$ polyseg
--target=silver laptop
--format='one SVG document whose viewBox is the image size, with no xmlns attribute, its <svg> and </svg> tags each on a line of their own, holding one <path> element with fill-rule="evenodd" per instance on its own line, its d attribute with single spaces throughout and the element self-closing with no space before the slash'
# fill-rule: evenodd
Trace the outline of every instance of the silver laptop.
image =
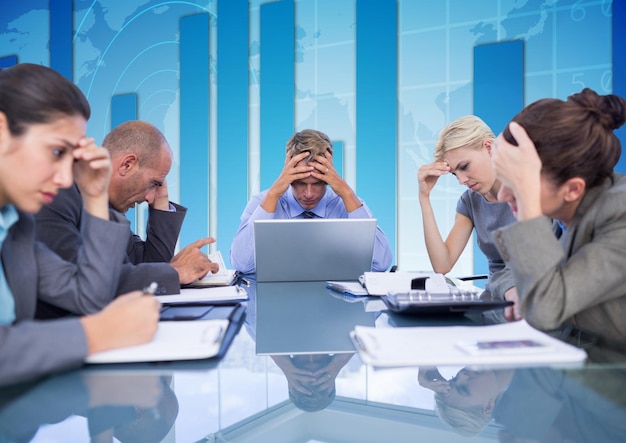
<svg viewBox="0 0 626 443">
<path fill-rule="evenodd" d="M 377 219 L 273 219 L 255 221 L 255 257 L 257 282 L 321 281 L 332 280 L 357 280 L 362 273 L 371 269 L 377 222 Z"/>
</svg>

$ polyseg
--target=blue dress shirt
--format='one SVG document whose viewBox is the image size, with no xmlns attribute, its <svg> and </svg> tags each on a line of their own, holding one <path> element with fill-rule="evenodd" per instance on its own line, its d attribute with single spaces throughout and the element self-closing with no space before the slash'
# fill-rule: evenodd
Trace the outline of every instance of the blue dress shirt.
<svg viewBox="0 0 626 443">
<path fill-rule="evenodd" d="M 231 245 L 230 256 L 232 267 L 242 273 L 254 273 L 256 268 L 254 260 L 254 220 L 305 218 L 305 209 L 301 207 L 293 195 L 292 186 L 281 196 L 278 202 L 275 213 L 270 213 L 264 210 L 260 205 L 267 194 L 266 190 L 254 196 L 247 205 L 241 217 L 241 223 Z M 337 218 L 368 219 L 373 218 L 371 212 L 361 199 L 362 206 L 348 214 L 342 199 L 328 186 L 325 194 L 316 207 L 308 210 L 315 214 L 315 218 Z M 383 231 L 378 226 L 374 246 L 372 266 L 372 271 L 384 271 L 390 266 L 392 259 L 392 254 L 386 237 Z"/>
</svg>

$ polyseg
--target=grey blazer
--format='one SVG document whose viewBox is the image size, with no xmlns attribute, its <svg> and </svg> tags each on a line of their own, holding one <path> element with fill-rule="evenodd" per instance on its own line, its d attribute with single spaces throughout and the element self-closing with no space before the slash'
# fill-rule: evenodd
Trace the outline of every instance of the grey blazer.
<svg viewBox="0 0 626 443">
<path fill-rule="evenodd" d="M 568 322 L 594 334 L 606 344 L 626 349 L 626 234 L 626 175 L 614 174 L 613 181 L 609 180 L 603 185 L 589 190 L 581 202 L 571 222 L 559 240 L 555 238 L 549 218 L 542 217 L 513 224 L 494 233 L 497 246 L 508 267 L 512 270 L 520 299 L 522 313 L 529 323 L 540 329 L 553 330 Z"/>
<path fill-rule="evenodd" d="M 35 241 L 35 224 L 31 215 L 19 213 L 19 219 L 10 229 L 2 245 L 1 259 L 7 281 L 14 297 L 16 321 L 13 325 L 0 326 L 0 386 L 35 378 L 45 374 L 78 366 L 82 363 L 87 353 L 87 346 L 84 331 L 78 319 L 73 318 L 42 322 L 33 320 L 38 299 L 78 314 L 87 314 L 96 312 L 114 297 L 126 244 L 127 226 L 82 214 L 83 246 L 78 252 L 76 263 L 65 262 L 44 245 Z"/>
<path fill-rule="evenodd" d="M 175 294 L 180 292 L 180 284 L 177 273 L 168 263 L 173 257 L 179 233 L 187 210 L 175 204 L 176 212 L 150 210 L 146 242 L 131 232 L 129 222 L 124 215 L 110 208 L 110 219 L 126 225 L 127 250 L 124 259 L 121 274 L 116 292 L 120 294 L 143 288 L 153 281 L 160 283 L 156 294 Z M 75 185 L 68 189 L 61 190 L 52 204 L 44 206 L 36 216 L 37 226 L 37 239 L 45 244 L 65 260 L 75 261 L 77 252 L 82 241 L 80 227 L 83 203 L 78 189 Z M 53 307 L 42 305 L 37 316 L 48 317 L 55 317 L 64 313 L 55 311 Z"/>
</svg>

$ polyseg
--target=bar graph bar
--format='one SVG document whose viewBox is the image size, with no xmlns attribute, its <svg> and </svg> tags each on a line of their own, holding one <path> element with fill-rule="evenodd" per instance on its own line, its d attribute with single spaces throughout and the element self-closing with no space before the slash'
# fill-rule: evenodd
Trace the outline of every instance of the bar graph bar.
<svg viewBox="0 0 626 443">
<path fill-rule="evenodd" d="M 209 163 L 209 25 L 210 21 L 209 14 L 198 14 L 181 18 L 180 25 L 180 188 L 180 200 L 182 205 L 189 208 L 181 235 L 180 242 L 183 247 L 199 238 L 208 236 Z"/>
<path fill-rule="evenodd" d="M 137 102 L 138 98 L 136 93 L 131 93 L 127 94 L 121 94 L 112 96 L 111 111 L 111 129 L 126 121 L 138 119 L 137 107 L 138 108 Z"/>
<path fill-rule="evenodd" d="M 278 2 L 263 4 L 260 9 L 260 150 L 260 181 L 261 189 L 268 188 L 279 175 L 284 164 L 285 154 L 285 144 L 294 131 L 295 107 L 295 45 L 294 34 L 295 30 L 294 5 L 293 0 L 284 0 Z"/>
<path fill-rule="evenodd" d="M 240 215 L 247 203 L 248 151 L 248 0 L 231 0 L 218 3 L 217 51 L 218 64 L 217 93 L 217 249 L 227 252 L 237 229 Z M 229 254 L 224 252 L 223 256 L 226 266 L 230 267 Z"/>
<path fill-rule="evenodd" d="M 69 80 L 73 80 L 73 48 L 72 44 L 73 24 L 73 2 L 65 0 L 50 0 L 50 40 L 49 44 L 50 56 L 50 67 L 64 76 Z"/>
<path fill-rule="evenodd" d="M 335 169 L 341 177 L 345 177 L 344 170 L 344 150 L 345 146 L 343 141 L 332 141 L 333 149 L 333 165 Z"/>
<path fill-rule="evenodd" d="M 522 40 L 518 40 L 477 46 L 474 49 L 474 113 L 484 120 L 491 128 L 497 136 L 516 113 L 522 110 L 524 103 L 524 76 L 523 59 L 524 44 Z"/>
<path fill-rule="evenodd" d="M 9 55 L 11 56 L 6 56 L 0 57 L 0 68 L 8 68 L 17 64 L 18 62 L 18 56 L 16 55 Z"/>
<path fill-rule="evenodd" d="M 613 84 L 613 93 L 626 99 L 626 60 L 624 56 L 626 52 L 626 27 L 622 24 L 626 23 L 626 2 L 620 1 L 613 1 L 612 4 L 612 52 L 613 74 L 612 78 Z M 622 145 L 622 154 L 615 170 L 621 173 L 626 173 L 626 157 L 624 153 L 626 149 L 626 126 L 615 131 L 620 140 Z"/>
<path fill-rule="evenodd" d="M 356 143 L 357 166 L 356 171 L 357 194 L 365 200 L 387 236 L 394 258 L 396 254 L 397 202 L 396 195 L 397 155 L 397 1 L 357 1 L 356 6 Z"/>
<path fill-rule="evenodd" d="M 506 125 L 524 106 L 524 43 L 520 40 L 483 45 L 474 47 L 474 114 L 483 119 L 497 135 L 503 130 Z M 475 235 L 474 238 L 474 274 L 488 273 L 488 265 L 486 257 L 479 250 Z"/>
<path fill-rule="evenodd" d="M 126 94 L 114 95 L 111 100 L 111 129 L 128 120 L 137 120 L 137 94 L 130 93 Z M 141 236 L 145 232 L 145 227 L 142 227 L 138 233 L 137 213 L 134 208 L 126 212 L 126 216 L 130 222 L 131 226 L 131 230 Z"/>
</svg>

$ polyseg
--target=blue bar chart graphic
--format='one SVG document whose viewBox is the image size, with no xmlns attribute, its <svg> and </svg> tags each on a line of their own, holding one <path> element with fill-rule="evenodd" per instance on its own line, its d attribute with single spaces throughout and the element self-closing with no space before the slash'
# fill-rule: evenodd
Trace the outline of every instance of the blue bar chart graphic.
<svg viewBox="0 0 626 443">
<path fill-rule="evenodd" d="M 285 161 L 285 144 L 294 131 L 295 91 L 294 65 L 295 61 L 294 20 L 294 0 L 280 1 L 261 5 L 261 20 L 260 24 L 261 40 L 260 44 L 261 48 L 260 61 L 261 80 L 260 103 L 261 189 L 267 189 L 279 175 Z"/>
<path fill-rule="evenodd" d="M 237 221 L 248 200 L 248 140 L 249 136 L 248 101 L 248 38 L 248 0 L 232 0 L 218 3 L 218 14 L 219 20 L 217 44 L 218 62 L 217 95 L 217 144 L 220 148 L 217 153 L 217 163 L 219 167 L 217 175 L 217 248 L 224 251 L 224 259 L 229 262 L 228 249 L 238 227 Z"/>
<path fill-rule="evenodd" d="M 73 12 L 73 2 L 65 0 L 50 0 L 50 67 L 63 75 L 68 79 L 73 81 L 73 61 L 72 40 L 73 22 L 72 24 Z"/>
<path fill-rule="evenodd" d="M 185 221 L 185 228 L 181 233 L 180 243 L 185 246 L 199 238 L 208 236 L 209 196 L 208 183 L 210 179 L 209 172 L 209 14 L 199 14 L 181 18 L 180 67 L 180 159 L 181 169 L 180 184 L 181 204 L 189 208 Z"/>
<path fill-rule="evenodd" d="M 397 213 L 396 199 L 388 196 L 396 196 L 397 160 L 397 21 L 397 5 L 395 1 L 379 2 L 373 8 L 373 2 L 357 2 L 356 72 L 357 140 L 357 193 L 366 201 L 386 235 L 395 258 Z"/>
<path fill-rule="evenodd" d="M 226 261 L 240 216 L 252 192 L 268 188 L 283 168 L 285 143 L 294 131 L 309 127 L 325 131 L 335 142 L 335 161 L 345 179 L 367 203 L 388 238 L 394 252 L 394 261 L 404 269 L 427 269 L 415 174 L 420 165 L 431 160 L 436 134 L 445 123 L 464 114 L 478 113 L 497 133 L 524 104 L 546 96 L 563 98 L 583 87 L 625 95 L 624 20 L 626 9 L 622 2 L 603 1 L 534 3 L 505 1 L 339 0 L 331 2 L 312 0 L 145 1 L 116 8 L 101 1 L 35 0 L 0 4 L 0 68 L 23 62 L 47 64 L 75 82 L 87 95 L 93 110 L 87 131 L 99 142 L 111 127 L 131 118 L 147 119 L 162 130 L 176 154 L 168 182 L 173 198 L 189 208 L 180 241 L 182 247 L 203 236 L 214 235 Z M 460 190 L 453 180 L 439 187 L 433 201 L 443 232 L 451 222 Z M 485 265 L 479 253 L 472 253 L 469 271 L 481 272 Z M 624 159 L 616 167 L 624 171 Z"/>
<path fill-rule="evenodd" d="M 474 49 L 474 114 L 483 119 L 496 135 L 500 133 L 513 116 L 524 106 L 523 73 L 523 41 L 518 40 L 477 46 Z M 474 274 L 488 274 L 489 270 L 486 257 L 482 254 L 475 253 L 474 258 Z M 475 251 L 479 251 L 476 236 L 474 242 Z"/>
<path fill-rule="evenodd" d="M 111 129 L 126 121 L 138 119 L 137 101 L 138 99 L 137 94 L 130 93 L 128 94 L 124 94 L 114 95 L 111 100 Z M 130 222 L 132 231 L 137 232 L 137 213 L 135 208 L 132 208 L 127 211 L 126 216 Z"/>
</svg>

